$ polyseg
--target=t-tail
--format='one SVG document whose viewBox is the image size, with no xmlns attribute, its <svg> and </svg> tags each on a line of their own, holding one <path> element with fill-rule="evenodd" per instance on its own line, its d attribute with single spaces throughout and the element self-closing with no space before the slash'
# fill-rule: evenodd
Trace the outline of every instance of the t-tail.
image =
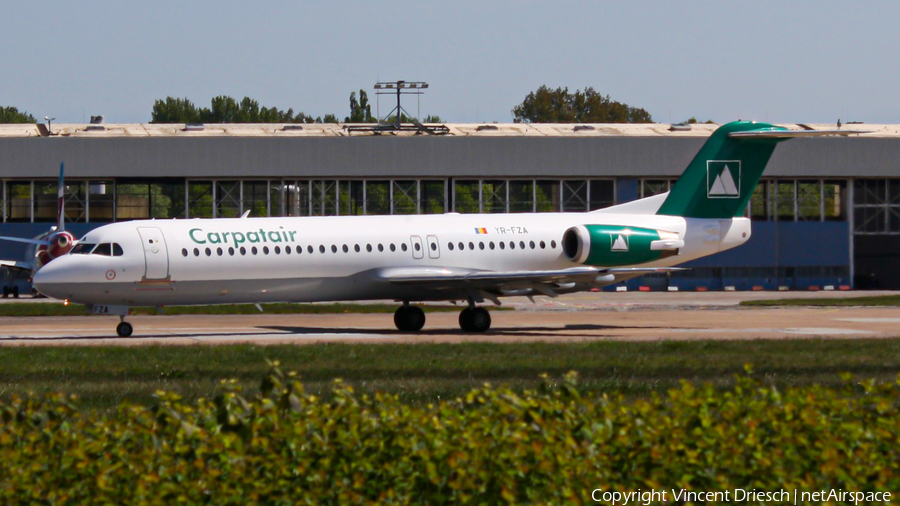
<svg viewBox="0 0 900 506">
<path fill-rule="evenodd" d="M 868 132 L 857 130 L 791 130 L 770 124 L 746 121 L 738 121 L 722 125 L 710 137 L 680 177 L 656 214 L 693 218 L 726 219 L 743 216 L 748 202 L 756 187 L 774 150 L 779 142 L 797 137 L 842 136 Z"/>
</svg>

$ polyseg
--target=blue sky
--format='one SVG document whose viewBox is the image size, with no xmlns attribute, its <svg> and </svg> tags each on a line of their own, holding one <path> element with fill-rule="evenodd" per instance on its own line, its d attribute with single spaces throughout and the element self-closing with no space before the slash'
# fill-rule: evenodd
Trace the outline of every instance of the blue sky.
<svg viewBox="0 0 900 506">
<path fill-rule="evenodd" d="M 109 122 L 147 122 L 154 100 L 169 95 L 189 98 L 203 106 L 215 95 L 250 96 L 266 105 L 318 115 L 349 115 L 348 94 L 363 87 L 371 94 L 376 80 L 425 80 L 432 86 L 421 99 L 421 115 L 436 114 L 449 122 L 512 121 L 511 108 L 541 84 L 579 89 L 589 85 L 617 100 L 647 109 L 658 122 L 681 121 L 691 116 L 723 122 L 740 118 L 781 122 L 843 122 L 900 123 L 900 29 L 900 2 L 777 1 L 731 2 L 503 2 L 207 2 L 16 2 L 0 0 L 0 105 L 20 107 L 38 117 L 55 116 L 59 122 L 81 122 L 94 114 L 104 114 Z M 390 111 L 390 99 L 381 99 L 381 114 Z M 414 97 L 404 107 L 415 115 Z"/>
</svg>

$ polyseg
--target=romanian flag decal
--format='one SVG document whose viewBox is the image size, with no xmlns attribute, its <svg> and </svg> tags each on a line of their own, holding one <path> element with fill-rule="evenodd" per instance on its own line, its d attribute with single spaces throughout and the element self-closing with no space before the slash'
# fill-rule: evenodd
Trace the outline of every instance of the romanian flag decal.
<svg viewBox="0 0 900 506">
<path fill-rule="evenodd" d="M 475 232 L 480 235 L 482 234 L 486 234 L 488 233 L 486 228 L 475 228 Z"/>
</svg>

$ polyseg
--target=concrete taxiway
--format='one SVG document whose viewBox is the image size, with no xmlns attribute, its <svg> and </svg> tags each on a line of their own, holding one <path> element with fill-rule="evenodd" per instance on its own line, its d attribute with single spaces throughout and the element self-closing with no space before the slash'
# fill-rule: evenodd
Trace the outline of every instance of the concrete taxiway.
<svg viewBox="0 0 900 506">
<path fill-rule="evenodd" d="M 459 331 L 456 312 L 428 312 L 425 330 L 414 334 L 394 331 L 391 314 L 210 315 L 146 316 L 128 317 L 135 329 L 134 336 L 126 339 L 115 337 L 117 318 L 94 316 L 44 317 L 0 317 L 0 345 L 82 345 L 211 344 L 244 343 L 269 344 L 335 342 L 358 342 L 401 343 L 482 341 L 497 342 L 528 341 L 619 340 L 770 339 L 811 338 L 883 338 L 900 336 L 900 308 L 845 307 L 841 308 L 747 308 L 736 305 L 742 300 L 764 298 L 849 296 L 845 293 L 830 292 L 778 294 L 754 292 L 685 293 L 687 294 L 654 293 L 618 294 L 579 294 L 531 303 L 524 299 L 507 302 L 515 311 L 493 311 L 493 328 L 486 334 L 467 334 Z M 853 295 L 875 295 L 872 291 Z"/>
</svg>

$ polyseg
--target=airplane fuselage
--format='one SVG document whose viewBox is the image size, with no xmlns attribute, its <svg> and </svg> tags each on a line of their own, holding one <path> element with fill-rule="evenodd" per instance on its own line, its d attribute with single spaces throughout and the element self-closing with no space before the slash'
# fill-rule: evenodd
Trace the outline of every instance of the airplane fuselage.
<svg viewBox="0 0 900 506">
<path fill-rule="evenodd" d="M 443 215 L 157 220 L 115 223 L 95 229 L 82 238 L 80 244 L 115 244 L 121 248 L 122 255 L 69 254 L 42 268 L 38 281 L 42 294 L 86 304 L 159 305 L 392 299 L 408 301 L 466 300 L 468 290 L 443 287 L 437 289 L 391 283 L 382 276 L 384 270 L 398 268 L 473 271 L 521 271 L 560 270 L 583 265 L 565 253 L 562 240 L 568 228 L 586 225 L 606 225 L 621 228 L 626 234 L 631 229 L 653 229 L 685 241 L 675 254 L 638 264 L 645 267 L 672 266 L 742 244 L 749 238 L 749 219 L 708 220 L 654 215 L 591 213 Z M 559 286 L 560 293 L 588 289 L 594 286 Z M 629 264 L 629 251 L 619 251 L 624 264 Z M 612 243 L 594 247 L 615 249 Z"/>
</svg>

